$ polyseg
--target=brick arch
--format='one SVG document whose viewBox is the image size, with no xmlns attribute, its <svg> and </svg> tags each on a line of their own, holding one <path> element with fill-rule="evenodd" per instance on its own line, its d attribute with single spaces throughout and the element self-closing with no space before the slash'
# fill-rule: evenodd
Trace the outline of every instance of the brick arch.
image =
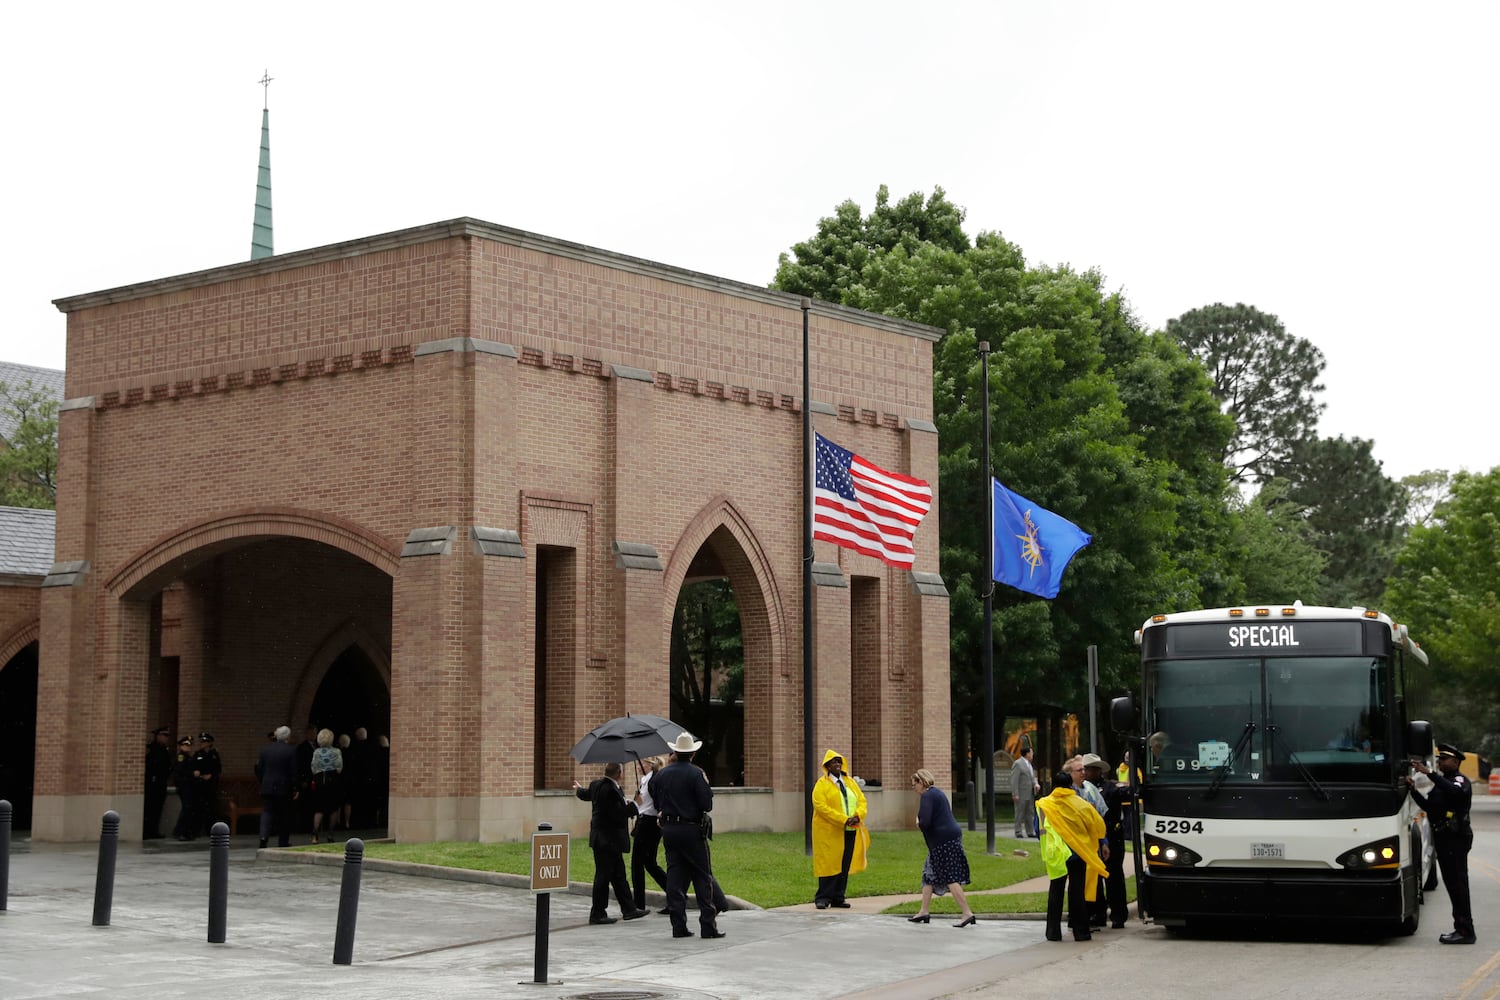
<svg viewBox="0 0 1500 1000">
<path fill-rule="evenodd" d="M 290 508 L 269 507 L 248 509 L 206 519 L 162 535 L 138 551 L 104 584 L 108 593 L 115 598 L 137 598 L 160 589 L 168 581 L 180 575 L 186 567 L 206 557 L 256 540 L 274 538 L 298 538 L 322 543 L 351 554 L 394 578 L 399 566 L 399 545 L 345 518 Z"/>
<path fill-rule="evenodd" d="M 672 622 L 684 580 L 695 555 L 706 545 L 712 546 L 726 572 L 740 612 L 745 664 L 744 702 L 745 710 L 745 777 L 746 785 L 773 786 L 777 683 L 787 650 L 785 609 L 771 563 L 749 523 L 729 498 L 721 493 L 701 509 L 680 536 L 665 570 L 663 585 L 662 649 L 670 649 Z"/>
<path fill-rule="evenodd" d="M 4 669 L 16 655 L 32 643 L 39 642 L 40 628 L 40 623 L 37 619 L 23 626 L 0 642 L 0 670 Z"/>
<path fill-rule="evenodd" d="M 376 636 L 357 622 L 351 619 L 334 629 L 307 659 L 290 700 L 287 717 L 295 735 L 299 735 L 308 718 L 319 687 L 332 663 L 350 646 L 358 647 L 374 666 L 385 686 L 388 697 L 391 690 L 391 653 Z M 371 738 L 380 735 L 372 733 Z"/>
</svg>

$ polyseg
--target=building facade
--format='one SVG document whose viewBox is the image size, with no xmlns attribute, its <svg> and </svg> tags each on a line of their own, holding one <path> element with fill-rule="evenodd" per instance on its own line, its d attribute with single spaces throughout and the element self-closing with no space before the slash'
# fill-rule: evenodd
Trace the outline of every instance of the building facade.
<svg viewBox="0 0 1500 1000">
<path fill-rule="evenodd" d="M 38 618 L 0 643 L 37 635 L 37 731 L 82 734 L 36 754 L 33 838 L 91 839 L 106 808 L 121 812 L 123 835 L 139 835 L 144 735 L 157 724 L 215 732 L 227 775 L 247 774 L 268 728 L 339 716 L 391 735 L 390 834 L 400 840 L 521 838 L 542 821 L 586 829 L 588 817 L 559 799 L 582 772 L 566 752 L 594 724 L 627 712 L 669 714 L 667 651 L 676 601 L 688 580 L 727 577 L 739 607 L 745 656 L 743 781 L 718 799 L 720 828 L 798 829 L 802 821 L 801 302 L 792 296 L 467 219 L 57 301 L 67 318 L 66 398 L 60 416 L 55 564 L 34 596 Z M 910 825 L 905 777 L 915 766 L 949 769 L 948 599 L 937 574 L 937 509 L 917 531 L 914 573 L 820 542 L 814 604 L 816 742 L 848 752 L 855 773 L 892 791 L 870 795 L 877 825 Z M 937 483 L 938 442 L 932 420 L 932 350 L 938 330 L 815 302 L 809 307 L 813 424 L 819 432 L 880 465 Z"/>
</svg>

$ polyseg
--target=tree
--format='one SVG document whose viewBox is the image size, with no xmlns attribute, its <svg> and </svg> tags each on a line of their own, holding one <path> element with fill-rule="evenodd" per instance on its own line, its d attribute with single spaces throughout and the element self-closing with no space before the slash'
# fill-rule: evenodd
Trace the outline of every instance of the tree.
<svg viewBox="0 0 1500 1000">
<path fill-rule="evenodd" d="M 689 584 L 681 590 L 674 616 L 670 650 L 670 694 L 673 718 L 704 740 L 709 749 L 698 762 L 713 776 L 730 724 L 725 708 L 733 707 L 743 693 L 743 645 L 739 612 L 731 587 L 726 579 L 712 579 Z"/>
<path fill-rule="evenodd" d="M 1275 466 L 1278 477 L 1287 484 L 1282 501 L 1307 522 L 1313 543 L 1329 556 L 1322 577 L 1320 601 L 1335 606 L 1375 606 L 1382 601 L 1385 579 L 1392 571 L 1406 494 L 1382 472 L 1381 464 L 1373 456 L 1371 440 L 1312 437 L 1295 442 L 1284 461 Z"/>
<path fill-rule="evenodd" d="M 1317 381 L 1326 364 L 1322 353 L 1308 341 L 1289 335 L 1277 317 L 1241 303 L 1231 307 L 1218 303 L 1188 312 L 1168 322 L 1166 331 L 1206 367 L 1222 408 L 1235 420 L 1237 432 L 1221 456 L 1235 482 L 1264 478 L 1286 460 L 1294 443 L 1313 434 L 1324 405 L 1314 398 L 1324 388 Z"/>
<path fill-rule="evenodd" d="M 1462 471 L 1453 476 L 1449 498 L 1437 506 L 1430 524 L 1413 526 L 1395 560 L 1395 572 L 1387 587 L 1387 605 L 1409 628 L 1430 656 L 1429 672 L 1415 684 L 1419 698 L 1425 695 L 1439 739 L 1484 747 L 1492 753 L 1500 749 L 1500 652 L 1500 467 L 1480 476 Z"/>
<path fill-rule="evenodd" d="M 956 731 L 982 729 L 983 643 L 994 644 L 1000 698 L 1008 705 L 1044 702 L 1084 709 L 1084 648 L 1099 644 L 1103 690 L 1122 687 L 1139 669 L 1132 637 L 1145 609 L 1193 606 L 1215 572 L 1201 556 L 1223 512 L 1225 474 L 1218 460 L 1232 433 L 1198 367 L 1170 342 L 1144 334 L 1119 295 L 1104 292 L 1100 274 L 1027 265 L 1020 249 L 998 233 L 982 232 L 970 242 L 956 226 L 963 219 L 939 188 L 929 200 L 913 194 L 891 209 L 883 187 L 874 212 L 864 219 L 851 201 L 820 222 L 817 234 L 782 257 L 774 287 L 939 327 L 947 332 L 934 351 L 934 416 L 940 440 L 940 569 L 950 592 L 951 677 Z M 1003 587 L 996 592 L 994 633 L 983 636 L 982 603 L 988 575 L 987 471 L 1026 497 L 1080 524 L 1096 539 L 1074 559 L 1060 598 L 1049 603 Z M 990 342 L 991 470 L 980 468 L 984 386 L 976 343 Z"/>
<path fill-rule="evenodd" d="M 1234 498 L 1234 561 L 1238 586 L 1227 605 L 1287 603 L 1300 599 L 1309 604 L 1321 603 L 1322 577 L 1329 557 L 1315 546 L 1310 525 L 1285 501 L 1286 483 L 1273 480 L 1265 485 L 1252 499 Z"/>
<path fill-rule="evenodd" d="M 34 386 L 29 379 L 14 387 L 0 380 L 0 426 L 10 425 L 13 429 L 0 443 L 0 505 L 6 506 L 50 509 L 56 506 L 57 436 L 58 400 L 49 393 Z"/>
<path fill-rule="evenodd" d="M 1403 477 L 1399 484 L 1405 495 L 1404 505 L 1407 526 L 1425 526 L 1432 523 L 1436 508 L 1448 498 L 1452 477 L 1446 470 L 1426 470 L 1420 473 Z"/>
</svg>

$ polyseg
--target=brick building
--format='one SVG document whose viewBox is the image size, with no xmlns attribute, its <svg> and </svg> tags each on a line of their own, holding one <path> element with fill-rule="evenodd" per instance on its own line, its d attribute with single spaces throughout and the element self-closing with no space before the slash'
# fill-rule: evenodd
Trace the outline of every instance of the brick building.
<svg viewBox="0 0 1500 1000">
<path fill-rule="evenodd" d="M 43 587 L 30 589 L 37 619 L 5 625 L 0 648 L 34 637 L 39 651 L 37 730 L 88 735 L 51 744 L 36 759 L 33 836 L 47 841 L 93 838 L 105 808 L 121 811 L 124 836 L 140 835 L 142 742 L 154 724 L 215 731 L 227 774 L 247 774 L 267 729 L 340 712 L 392 737 L 390 834 L 402 840 L 519 838 L 544 820 L 586 830 L 587 814 L 558 799 L 581 773 L 566 751 L 593 724 L 628 711 L 669 714 L 667 649 L 676 599 L 689 578 L 727 577 L 740 609 L 745 659 L 743 785 L 718 798 L 720 828 L 798 829 L 802 821 L 801 544 L 801 310 L 796 297 L 465 218 L 415 229 L 57 301 L 67 318 L 66 401 L 62 404 L 55 559 Z M 905 776 L 918 765 L 949 772 L 948 601 L 937 573 L 937 511 L 919 529 L 914 574 L 821 542 L 815 599 L 816 741 L 848 751 L 855 772 L 892 790 L 870 794 L 874 825 L 910 825 Z M 932 329 L 816 302 L 810 311 L 814 427 L 877 464 L 937 482 L 938 443 L 932 421 Z"/>
</svg>

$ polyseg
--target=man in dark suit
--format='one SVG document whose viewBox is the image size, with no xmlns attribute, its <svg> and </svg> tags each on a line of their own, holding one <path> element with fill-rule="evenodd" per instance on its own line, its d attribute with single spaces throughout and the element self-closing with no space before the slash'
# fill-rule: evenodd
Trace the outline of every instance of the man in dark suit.
<svg viewBox="0 0 1500 1000">
<path fill-rule="evenodd" d="M 159 826 L 174 765 L 173 755 L 170 747 L 169 730 L 164 727 L 153 730 L 151 742 L 147 744 L 145 758 L 145 781 L 143 839 L 160 839 L 162 835 Z"/>
<path fill-rule="evenodd" d="M 575 780 L 573 784 L 577 798 L 592 803 L 589 843 L 595 862 L 592 903 L 589 920 L 590 924 L 609 924 L 616 921 L 607 914 L 609 892 L 612 885 L 624 919 L 630 920 L 645 916 L 648 910 L 635 907 L 623 858 L 630 848 L 628 820 L 637 814 L 637 807 L 626 799 L 620 786 L 621 764 L 612 762 L 606 765 L 603 777 L 594 781 L 586 788 Z"/>
<path fill-rule="evenodd" d="M 290 730 L 288 726 L 280 726 L 274 732 L 274 741 L 261 746 L 254 772 L 260 781 L 262 804 L 259 832 L 259 848 L 267 847 L 270 833 L 274 828 L 280 848 L 289 846 L 293 802 L 297 791 L 297 750 L 289 744 Z"/>
</svg>

